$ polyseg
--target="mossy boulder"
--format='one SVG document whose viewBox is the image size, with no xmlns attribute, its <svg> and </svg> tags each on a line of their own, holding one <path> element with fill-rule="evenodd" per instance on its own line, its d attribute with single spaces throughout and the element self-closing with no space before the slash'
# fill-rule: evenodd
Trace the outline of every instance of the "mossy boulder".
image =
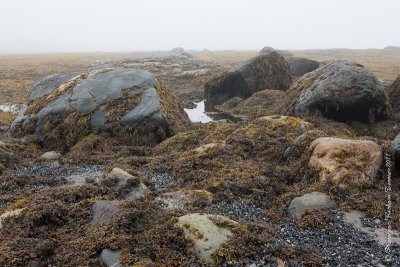
<svg viewBox="0 0 400 267">
<path fill-rule="evenodd" d="M 45 144 L 62 149 L 71 147 L 81 138 L 95 132 L 107 132 L 127 143 L 137 145 L 154 145 L 184 129 L 190 124 L 188 118 L 172 93 L 163 86 L 161 82 L 148 72 L 129 69 L 109 69 L 94 70 L 79 74 L 52 75 L 37 82 L 32 89 L 27 107 L 16 119 L 12 124 L 11 131 L 14 136 L 21 136 L 29 134 L 34 134 L 43 138 Z"/>
<path fill-rule="evenodd" d="M 210 109 L 216 105 L 221 104 L 230 99 L 237 96 L 243 98 L 248 98 L 254 93 L 262 90 L 268 88 L 279 90 L 287 90 L 293 81 L 290 72 L 290 68 L 289 64 L 284 57 L 275 51 L 272 51 L 255 57 L 250 59 L 241 65 L 237 66 L 217 77 L 212 78 L 205 86 L 206 109 Z"/>
<path fill-rule="evenodd" d="M 293 84 L 288 92 L 288 97 L 291 97 L 292 105 L 288 108 L 297 115 L 301 115 L 317 111 L 326 117 L 340 121 L 349 121 L 358 120 L 362 121 L 373 122 L 387 118 L 386 98 L 382 86 L 373 73 L 358 64 L 338 61 L 339 62 L 331 62 L 303 76 Z"/>
</svg>

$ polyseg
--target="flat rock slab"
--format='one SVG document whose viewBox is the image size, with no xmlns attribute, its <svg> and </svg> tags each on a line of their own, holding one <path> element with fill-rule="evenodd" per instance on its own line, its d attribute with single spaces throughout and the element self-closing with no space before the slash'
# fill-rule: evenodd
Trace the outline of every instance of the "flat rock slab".
<svg viewBox="0 0 400 267">
<path fill-rule="evenodd" d="M 291 201 L 288 209 L 291 214 L 298 219 L 300 219 L 304 215 L 306 210 L 311 211 L 318 209 L 329 208 L 334 207 L 336 206 L 335 201 L 331 200 L 329 196 L 323 193 L 319 192 L 313 192 L 304 195 L 300 197 L 296 197 Z"/>
<path fill-rule="evenodd" d="M 164 194 L 156 199 L 156 202 L 160 203 L 162 207 L 168 210 L 183 210 L 192 203 L 197 201 L 201 201 L 210 204 L 213 198 L 212 193 L 205 190 L 189 190 L 187 191 L 183 191 L 169 192 Z"/>
<path fill-rule="evenodd" d="M 216 222 L 229 226 L 233 228 L 237 223 L 224 216 L 194 213 L 179 217 L 176 225 L 182 228 L 186 237 L 194 242 L 194 250 L 199 258 L 211 264 L 213 263 L 212 253 L 221 247 L 233 234 L 229 227 L 222 227 L 217 225 Z"/>
<path fill-rule="evenodd" d="M 384 227 L 385 228 L 364 227 L 361 221 L 361 218 L 365 217 L 365 213 L 358 211 L 354 210 L 349 212 L 344 212 L 343 219 L 343 221 L 350 224 L 355 228 L 363 232 L 372 236 L 380 245 L 385 246 L 388 244 L 388 229 Z M 396 244 L 400 245 L 400 234 L 398 231 L 391 229 L 390 238 L 392 244 Z"/>
<path fill-rule="evenodd" d="M 117 206 L 118 202 L 117 201 L 101 200 L 96 200 L 92 207 L 93 218 L 92 219 L 91 224 L 95 225 L 96 224 L 105 223 L 103 224 L 108 224 L 112 223 L 121 216 L 122 210 Z"/>
</svg>

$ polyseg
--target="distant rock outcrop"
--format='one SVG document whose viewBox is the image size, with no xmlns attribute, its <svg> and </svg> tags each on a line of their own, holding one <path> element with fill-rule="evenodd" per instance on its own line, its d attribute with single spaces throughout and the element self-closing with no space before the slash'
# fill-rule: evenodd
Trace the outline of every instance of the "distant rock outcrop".
<svg viewBox="0 0 400 267">
<path fill-rule="evenodd" d="M 277 52 L 283 56 L 285 57 L 289 57 L 293 56 L 292 53 L 291 53 L 287 50 L 277 50 L 272 47 L 267 46 L 263 47 L 260 51 L 259 54 L 263 54 L 275 51 L 276 52 Z"/>
<path fill-rule="evenodd" d="M 185 129 L 189 122 L 187 116 L 178 104 L 174 95 L 169 91 L 149 72 L 125 69 L 100 69 L 79 74 L 75 73 L 52 75 L 40 80 L 32 89 L 27 107 L 14 121 L 11 128 L 13 135 L 20 136 L 31 134 L 41 136 L 46 144 L 63 149 L 72 146 L 82 137 L 96 131 L 105 131 L 113 134 L 128 143 L 142 145 L 152 145 L 156 144 L 180 130 Z"/>
<path fill-rule="evenodd" d="M 393 83 L 388 87 L 387 92 L 388 99 L 394 112 L 399 112 L 400 110 L 400 74 Z"/>
<path fill-rule="evenodd" d="M 316 69 L 320 66 L 320 63 L 314 60 L 303 58 L 293 57 L 288 59 L 288 61 L 290 65 L 290 70 L 292 75 L 295 76 L 301 76 Z"/>
<path fill-rule="evenodd" d="M 348 62 L 331 62 L 303 76 L 293 84 L 287 92 L 287 97 L 293 102 L 290 104 L 285 104 L 295 115 L 317 111 L 326 117 L 341 121 L 351 121 L 356 120 L 373 122 L 384 119 L 387 115 L 386 98 L 382 86 L 375 75 L 360 65 Z"/>
<path fill-rule="evenodd" d="M 206 108 L 209 109 L 230 99 L 237 96 L 243 98 L 247 98 L 254 93 L 262 90 L 268 88 L 279 90 L 287 90 L 292 82 L 292 78 L 290 72 L 290 66 L 283 56 L 277 52 L 273 51 L 250 59 L 244 63 L 219 76 L 212 79 L 205 85 Z"/>
</svg>

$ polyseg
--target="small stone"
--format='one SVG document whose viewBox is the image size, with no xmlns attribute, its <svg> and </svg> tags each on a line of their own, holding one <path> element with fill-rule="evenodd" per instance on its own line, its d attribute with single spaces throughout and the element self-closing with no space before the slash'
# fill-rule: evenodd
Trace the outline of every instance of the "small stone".
<svg viewBox="0 0 400 267">
<path fill-rule="evenodd" d="M 101 260 L 104 265 L 108 267 L 111 267 L 118 266 L 114 264 L 118 264 L 118 260 L 120 252 L 120 250 L 117 250 L 103 249 L 100 255 Z"/>
<path fill-rule="evenodd" d="M 62 155 L 58 152 L 54 151 L 48 151 L 41 155 L 40 159 L 50 161 L 56 160 L 60 158 L 61 158 Z"/>
<path fill-rule="evenodd" d="M 317 209 L 329 208 L 334 207 L 336 206 L 335 201 L 331 200 L 329 196 L 323 193 L 319 192 L 313 192 L 303 195 L 304 196 L 294 198 L 290 203 L 289 207 L 289 211 L 292 215 L 298 219 L 301 219 L 305 212 L 305 210 L 311 211 Z"/>
</svg>

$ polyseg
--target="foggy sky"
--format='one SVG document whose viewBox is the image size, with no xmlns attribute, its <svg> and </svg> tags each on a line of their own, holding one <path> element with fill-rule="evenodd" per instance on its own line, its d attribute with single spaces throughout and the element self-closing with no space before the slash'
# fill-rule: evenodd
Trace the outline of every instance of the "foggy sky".
<svg viewBox="0 0 400 267">
<path fill-rule="evenodd" d="M 400 0 L 394 0 L 106 0 L 0 0 L 0 53 L 31 53 L 54 52 L 165 50 L 180 46 L 186 49 L 199 49 L 221 50 L 226 49 L 239 50 L 244 49 L 257 50 L 266 45 L 281 49 L 348 48 L 382 48 L 389 45 L 400 45 Z"/>
</svg>

